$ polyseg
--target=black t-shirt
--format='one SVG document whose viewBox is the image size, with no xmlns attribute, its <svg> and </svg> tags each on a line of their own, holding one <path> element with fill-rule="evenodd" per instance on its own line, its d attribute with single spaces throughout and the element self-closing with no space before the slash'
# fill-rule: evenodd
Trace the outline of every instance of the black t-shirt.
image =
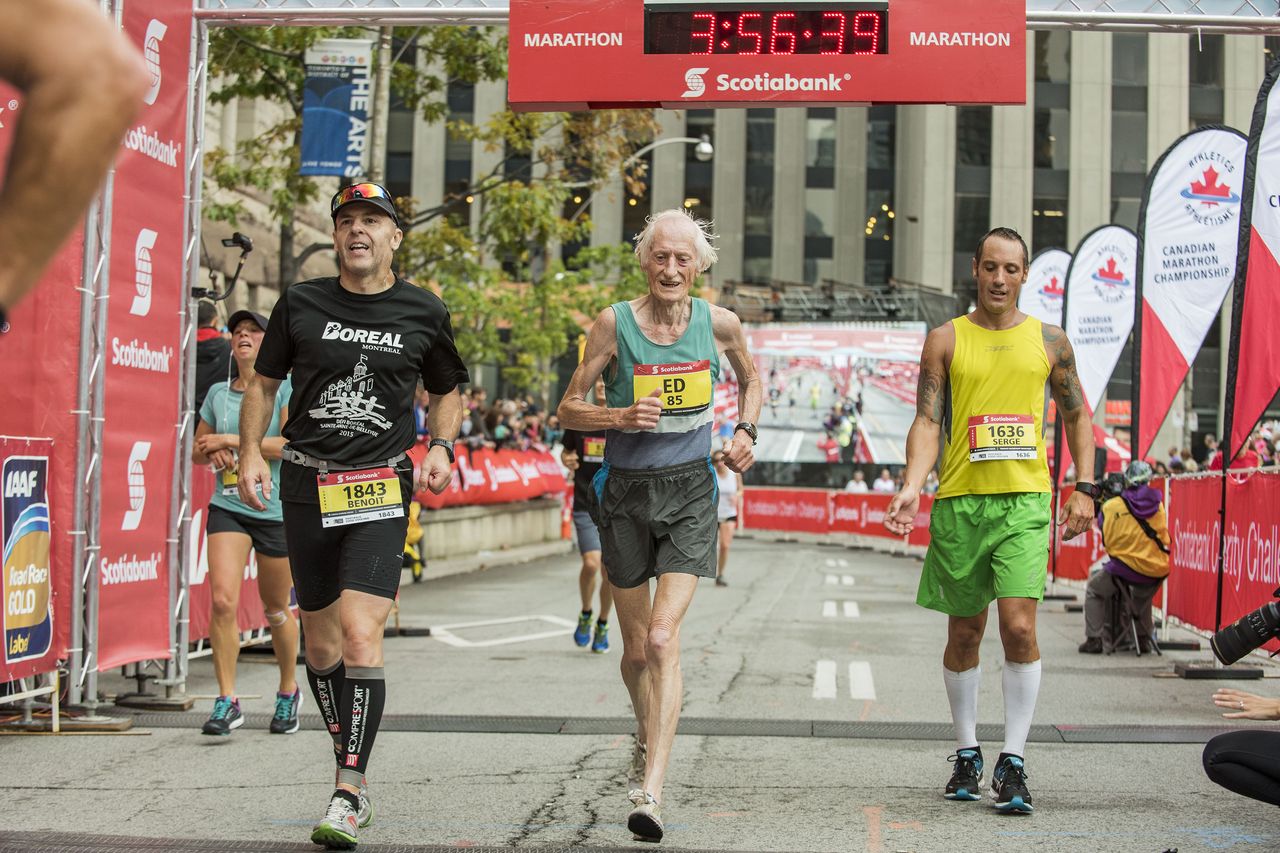
<svg viewBox="0 0 1280 853">
<path fill-rule="evenodd" d="M 256 362 L 256 371 L 269 378 L 283 380 L 292 369 L 293 394 L 283 434 L 291 447 L 314 457 L 345 465 L 374 464 L 408 450 L 415 442 L 415 424 L 412 408 L 419 376 L 430 393 L 446 394 L 470 378 L 457 351 L 447 308 L 437 296 L 398 278 L 390 289 L 373 295 L 356 294 L 342 288 L 335 276 L 301 282 L 286 290 L 274 308 Z M 287 463 L 282 470 L 282 498 L 316 501 L 315 470 Z"/>
<path fill-rule="evenodd" d="M 574 473 L 574 509 L 585 509 L 591 506 L 596 500 L 592 485 L 592 479 L 603 465 L 606 430 L 585 433 L 566 428 L 561 441 L 565 450 L 577 452 L 580 464 Z"/>
</svg>

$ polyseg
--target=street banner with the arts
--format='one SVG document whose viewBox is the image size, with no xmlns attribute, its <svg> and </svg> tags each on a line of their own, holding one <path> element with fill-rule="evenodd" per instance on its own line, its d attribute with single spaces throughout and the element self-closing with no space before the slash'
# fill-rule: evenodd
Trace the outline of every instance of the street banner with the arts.
<svg viewBox="0 0 1280 853">
<path fill-rule="evenodd" d="M 368 116 L 372 94 L 370 67 L 372 41 L 353 39 L 321 39 L 305 52 L 307 75 L 303 96 L 303 121 L 299 174 L 356 177 L 366 174 L 366 145 L 369 134 Z"/>
<path fill-rule="evenodd" d="M 1148 177 L 1139 218 L 1137 296 L 1140 309 L 1135 319 L 1134 387 L 1139 394 L 1135 402 L 1135 454 L 1139 458 L 1146 456 L 1209 330 L 1218 319 L 1222 303 L 1236 275 L 1236 261 L 1247 138 L 1232 128 L 1204 127 L 1182 136 L 1162 155 Z"/>
</svg>

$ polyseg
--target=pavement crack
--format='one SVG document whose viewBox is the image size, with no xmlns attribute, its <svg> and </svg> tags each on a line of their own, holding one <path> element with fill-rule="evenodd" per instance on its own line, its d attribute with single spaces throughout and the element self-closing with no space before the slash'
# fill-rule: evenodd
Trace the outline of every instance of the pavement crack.
<svg viewBox="0 0 1280 853">
<path fill-rule="evenodd" d="M 588 765 L 601 753 L 616 751 L 612 746 L 604 745 L 589 750 L 580 756 L 561 776 L 552 796 L 530 812 L 522 822 L 519 831 L 509 836 L 506 843 L 509 847 L 518 847 L 542 831 L 565 821 L 569 807 L 570 782 L 583 777 Z M 580 845 L 586 841 L 591 827 L 595 825 L 596 811 L 588 801 L 581 804 L 591 817 L 590 821 L 574 824 L 574 836 L 573 845 Z M 608 783 L 611 788 L 613 783 L 611 778 Z"/>
</svg>

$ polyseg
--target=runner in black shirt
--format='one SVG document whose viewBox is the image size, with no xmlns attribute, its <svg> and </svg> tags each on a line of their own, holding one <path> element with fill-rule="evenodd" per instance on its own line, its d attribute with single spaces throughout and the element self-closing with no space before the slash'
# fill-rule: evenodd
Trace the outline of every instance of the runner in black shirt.
<svg viewBox="0 0 1280 853">
<path fill-rule="evenodd" d="M 573 639 L 579 648 L 589 645 L 594 653 L 608 652 L 608 621 L 612 605 L 612 586 L 601 572 L 601 543 L 595 515 L 595 494 L 591 482 L 604 461 L 604 453 L 606 430 L 585 433 L 574 430 L 564 430 L 561 461 L 574 475 L 574 485 L 572 517 L 582 561 L 579 577 L 581 609 Z M 600 584 L 600 611 L 592 634 L 592 599 L 598 577 Z M 598 403 L 604 405 L 604 382 L 599 380 L 596 387 Z"/>
<path fill-rule="evenodd" d="M 364 776 L 385 703 L 382 632 L 399 584 L 414 470 L 405 453 L 416 440 L 412 407 L 419 377 L 430 395 L 431 445 L 416 485 L 440 494 L 447 486 L 463 408 L 457 386 L 470 380 L 454 344 L 448 312 L 438 297 L 394 276 L 390 262 L 403 237 L 390 196 L 382 186 L 365 183 L 341 189 L 331 201 L 339 276 L 311 280 L 288 288 L 274 309 L 256 363 L 257 375 L 245 391 L 241 419 L 240 497 L 248 506 L 261 507 L 258 488 L 268 496 L 274 485 L 259 449 L 278 385 L 292 369 L 292 392 L 280 484 L 287 544 L 304 628 L 308 681 L 333 739 L 338 768 L 335 790 L 325 816 L 312 832 L 311 841 L 335 849 L 355 848 L 357 828 L 372 820 Z"/>
</svg>

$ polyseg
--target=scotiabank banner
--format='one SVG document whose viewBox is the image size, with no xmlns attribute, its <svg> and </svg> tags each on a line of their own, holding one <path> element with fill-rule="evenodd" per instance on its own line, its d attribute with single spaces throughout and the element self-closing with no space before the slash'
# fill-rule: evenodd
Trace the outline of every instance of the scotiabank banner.
<svg viewBox="0 0 1280 853">
<path fill-rule="evenodd" d="M 564 471 L 551 452 L 543 448 L 524 451 L 505 449 L 469 449 L 459 445 L 456 449 L 453 476 L 449 487 L 440 496 L 424 491 L 417 492 L 413 499 L 426 509 L 436 509 L 453 506 L 500 504 L 560 493 L 567 489 Z M 415 465 L 415 481 L 427 449 L 423 442 L 408 451 Z"/>
<path fill-rule="evenodd" d="M 189 8 L 162 0 L 126 0 L 123 18 L 124 31 L 144 55 L 152 80 L 136 125 L 126 133 L 114 180 L 105 366 L 104 433 L 100 527 L 100 592 L 97 666 L 102 670 L 133 661 L 169 656 L 168 573 L 168 536 L 180 382 L 179 348 L 182 301 L 186 135 L 191 20 Z"/>
<path fill-rule="evenodd" d="M 208 577 L 208 540 L 206 528 L 210 500 L 214 494 L 215 478 L 208 466 L 194 466 L 192 474 L 192 529 L 188 542 L 190 550 L 187 563 L 191 568 L 189 618 L 189 639 L 193 641 L 208 638 L 211 613 L 211 590 Z M 258 591 L 256 553 L 251 550 L 249 559 L 244 568 L 237 613 L 237 622 L 241 632 L 263 628 L 268 625 Z"/>
<path fill-rule="evenodd" d="M 1280 503 L 1280 475 L 1255 473 L 1248 475 L 1231 475 L 1228 480 L 1227 515 L 1222 588 L 1222 625 L 1227 625 L 1272 599 L 1272 593 L 1280 584 L 1280 525 L 1274 508 Z M 1169 591 L 1170 614 L 1206 632 L 1215 630 L 1215 605 L 1221 516 L 1219 512 L 1221 481 L 1215 478 L 1185 480 L 1174 478 L 1170 485 L 1169 526 L 1173 545 Z M 1273 641 L 1264 647 L 1271 651 L 1280 648 L 1280 642 Z"/>
<path fill-rule="evenodd" d="M 75 499 L 76 422 L 78 367 L 81 307 L 83 232 L 79 227 L 54 257 L 34 290 L 9 311 L 7 326 L 0 328 L 0 349 L 7 374 L 0 397 L 0 435 L 38 437 L 0 439 L 0 458 L 10 454 L 47 456 L 47 468 L 41 480 L 49 519 L 51 590 L 54 606 L 52 648 L 40 656 L 18 651 L 19 658 L 0 663 L 0 681 L 51 671 L 57 658 L 64 656 L 69 642 L 69 606 L 73 559 L 72 536 Z M 4 183 L 10 148 L 24 115 L 25 100 L 17 90 L 0 80 L 0 186 Z M 13 498 L 6 478 L 5 499 Z"/>
<path fill-rule="evenodd" d="M 858 493 L 836 492 L 832 494 L 833 514 L 830 532 L 899 539 L 886 529 L 883 524 L 892 495 L 880 493 Z M 907 540 L 909 544 L 926 546 L 930 543 L 929 530 L 929 521 L 933 500 L 933 496 L 921 496 L 914 529 Z"/>
<path fill-rule="evenodd" d="M 743 528 L 824 534 L 828 533 L 870 536 L 900 541 L 904 538 L 895 536 L 884 527 L 883 521 L 892 496 L 880 493 L 849 493 L 816 489 L 749 487 L 744 490 Z M 907 544 L 925 546 L 929 544 L 929 515 L 933 500 L 932 496 L 922 496 L 915 529 L 907 539 Z"/>
</svg>

